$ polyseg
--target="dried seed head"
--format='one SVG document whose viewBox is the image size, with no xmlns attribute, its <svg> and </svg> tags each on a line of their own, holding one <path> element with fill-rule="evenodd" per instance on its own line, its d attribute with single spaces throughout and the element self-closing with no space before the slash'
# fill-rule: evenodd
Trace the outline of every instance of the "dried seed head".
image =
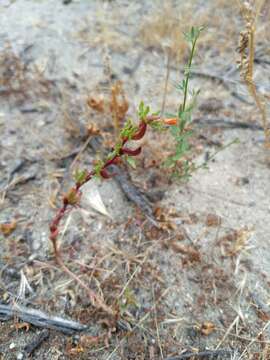
<svg viewBox="0 0 270 360">
<path fill-rule="evenodd" d="M 247 23 L 253 24 L 255 16 L 255 13 L 254 8 L 251 4 L 250 1 L 245 1 L 242 6 L 242 13 L 244 18 Z"/>
<path fill-rule="evenodd" d="M 239 41 L 239 45 L 237 49 L 240 54 L 241 54 L 247 51 L 249 42 L 249 35 L 247 31 L 241 31 L 240 34 Z"/>
<path fill-rule="evenodd" d="M 104 112 L 104 98 L 101 94 L 100 96 L 93 97 L 88 98 L 87 103 L 88 106 L 93 109 L 99 112 Z"/>
</svg>

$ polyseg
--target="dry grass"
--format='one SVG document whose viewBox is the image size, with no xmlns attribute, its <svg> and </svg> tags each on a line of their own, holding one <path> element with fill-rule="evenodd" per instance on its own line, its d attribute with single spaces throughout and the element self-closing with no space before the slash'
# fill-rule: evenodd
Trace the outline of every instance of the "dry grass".
<svg viewBox="0 0 270 360">
<path fill-rule="evenodd" d="M 242 14 L 245 21 L 245 30 L 240 33 L 240 37 L 239 52 L 241 56 L 240 67 L 241 71 L 241 75 L 246 84 L 250 94 L 252 96 L 261 115 L 264 130 L 265 138 L 265 146 L 270 148 L 270 126 L 267 117 L 266 106 L 265 101 L 262 95 L 258 93 L 257 87 L 254 81 L 254 69 L 255 47 L 255 37 L 257 25 L 257 21 L 262 9 L 264 4 L 264 0 L 255 1 L 255 3 L 246 1 L 242 3 Z"/>
<path fill-rule="evenodd" d="M 237 19 L 230 16 L 231 13 L 237 11 L 237 6 L 235 2 L 231 0 L 229 1 L 219 0 L 202 7 L 197 2 L 192 0 L 183 4 L 176 5 L 171 1 L 167 1 L 162 4 L 159 9 L 149 15 L 141 26 L 140 32 L 143 44 L 148 47 L 151 47 L 158 51 L 162 51 L 167 54 L 169 48 L 174 63 L 183 62 L 187 54 L 187 45 L 184 39 L 183 33 L 192 26 L 199 26 L 204 25 L 208 28 L 201 36 L 201 41 L 198 48 L 207 50 L 218 51 L 222 57 L 227 51 L 231 51 L 235 46 L 233 42 L 237 37 Z M 230 17 L 230 24 L 228 24 L 226 16 Z"/>
<path fill-rule="evenodd" d="M 112 117 L 112 121 L 115 131 L 115 135 L 118 136 L 120 129 L 123 124 L 124 119 L 129 108 L 129 105 L 125 93 L 122 82 L 120 81 L 111 82 L 110 96 L 106 96 L 106 94 L 95 94 L 94 96 L 90 96 L 87 101 L 88 106 L 92 109 L 100 113 L 106 114 L 108 116 Z"/>
<path fill-rule="evenodd" d="M 93 19 L 90 14 L 85 17 L 81 22 L 82 23 L 81 28 L 74 36 L 76 40 L 78 40 L 84 44 L 91 48 L 94 47 L 122 53 L 125 53 L 126 50 L 131 48 L 132 42 L 130 38 L 118 28 L 119 20 L 113 15 L 104 3 L 95 14 L 94 24 Z M 92 26 L 88 27 L 90 23 Z M 95 29 L 92 28 L 93 25 Z"/>
</svg>

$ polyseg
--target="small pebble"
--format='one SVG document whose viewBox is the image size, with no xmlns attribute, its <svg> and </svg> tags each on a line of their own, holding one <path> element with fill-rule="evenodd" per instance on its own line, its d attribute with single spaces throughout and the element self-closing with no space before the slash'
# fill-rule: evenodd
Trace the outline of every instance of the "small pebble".
<svg viewBox="0 0 270 360">
<path fill-rule="evenodd" d="M 15 347 L 15 343 L 12 342 L 9 346 L 10 350 L 14 349 Z"/>
<path fill-rule="evenodd" d="M 24 357 L 23 353 L 19 352 L 21 353 L 18 353 L 17 358 L 17 360 L 22 360 Z"/>
</svg>

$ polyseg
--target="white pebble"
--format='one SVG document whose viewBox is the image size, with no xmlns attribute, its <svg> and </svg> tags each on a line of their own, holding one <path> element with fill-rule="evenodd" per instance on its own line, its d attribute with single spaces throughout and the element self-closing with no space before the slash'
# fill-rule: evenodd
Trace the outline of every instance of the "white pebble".
<svg viewBox="0 0 270 360">
<path fill-rule="evenodd" d="M 18 353 L 17 358 L 17 360 L 22 360 L 24 356 L 23 353 Z"/>
<path fill-rule="evenodd" d="M 11 350 L 15 348 L 15 343 L 12 342 L 9 346 L 9 347 Z"/>
</svg>

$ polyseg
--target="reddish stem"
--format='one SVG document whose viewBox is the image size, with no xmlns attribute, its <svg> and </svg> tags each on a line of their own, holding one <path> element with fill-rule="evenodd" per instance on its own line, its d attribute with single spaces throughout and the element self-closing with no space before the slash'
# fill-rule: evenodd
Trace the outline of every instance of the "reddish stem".
<svg viewBox="0 0 270 360">
<path fill-rule="evenodd" d="M 80 197 L 80 188 L 96 175 L 96 171 L 92 169 L 85 177 L 83 181 L 77 182 L 73 188 L 63 197 L 62 206 L 57 212 L 50 225 L 50 239 L 53 245 L 55 257 L 57 262 L 63 270 L 65 272 L 80 284 L 88 293 L 93 305 L 105 311 L 110 314 L 114 313 L 104 302 L 99 296 L 89 289 L 87 285 L 71 271 L 66 266 L 63 261 L 57 244 L 57 240 L 59 233 L 59 225 L 67 210 L 71 206 L 75 206 Z M 118 154 L 111 159 L 107 160 L 99 172 L 103 178 L 108 179 L 114 175 L 109 174 L 106 168 L 111 165 L 117 163 L 121 160 L 121 156 L 125 154 L 132 156 L 136 156 L 140 154 L 141 150 L 141 146 L 134 150 L 127 148 L 123 148 L 129 139 L 127 138 L 123 138 Z M 150 116 L 143 120 L 140 121 L 137 132 L 132 136 L 131 140 L 140 140 L 145 135 L 147 128 L 147 124 L 160 118 L 157 116 Z"/>
</svg>

